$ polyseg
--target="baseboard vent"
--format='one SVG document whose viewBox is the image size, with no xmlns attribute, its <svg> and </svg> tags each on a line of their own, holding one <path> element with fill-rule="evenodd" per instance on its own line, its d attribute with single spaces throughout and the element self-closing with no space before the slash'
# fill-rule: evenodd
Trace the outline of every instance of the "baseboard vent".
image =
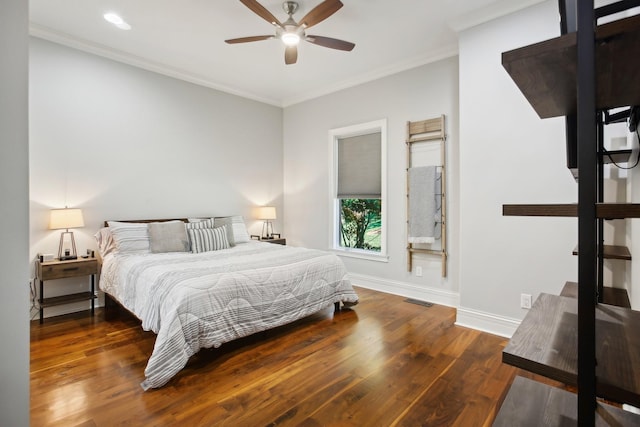
<svg viewBox="0 0 640 427">
<path fill-rule="evenodd" d="M 406 302 L 414 304 L 421 305 L 425 307 L 432 307 L 433 305 L 434 304 L 426 301 L 425 301 L 409 298 L 408 298 L 404 300 Z"/>
</svg>

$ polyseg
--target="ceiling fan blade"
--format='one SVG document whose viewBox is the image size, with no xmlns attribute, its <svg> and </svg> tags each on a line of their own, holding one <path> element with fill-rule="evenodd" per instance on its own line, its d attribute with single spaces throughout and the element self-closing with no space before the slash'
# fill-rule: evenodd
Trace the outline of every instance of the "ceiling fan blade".
<svg viewBox="0 0 640 427">
<path fill-rule="evenodd" d="M 263 6 L 255 0 L 240 0 L 244 5 L 268 22 L 279 27 L 283 26 L 281 22 Z"/>
<path fill-rule="evenodd" d="M 298 52 L 297 50 L 297 46 L 287 46 L 285 50 L 285 64 L 289 65 L 291 64 L 295 64 L 297 61 Z"/>
<path fill-rule="evenodd" d="M 350 42 L 333 38 L 311 35 L 306 36 L 306 41 L 317 45 L 329 48 L 346 51 L 351 51 L 355 46 L 355 44 Z"/>
<path fill-rule="evenodd" d="M 272 35 L 264 35 L 262 36 L 254 36 L 238 38 L 233 39 L 225 40 L 226 43 L 231 44 L 241 43 L 252 42 L 271 39 L 275 37 Z"/>
<path fill-rule="evenodd" d="M 339 0 L 325 0 L 313 9 L 302 18 L 299 22 L 307 28 L 317 24 L 332 15 L 342 7 L 343 3 Z"/>
</svg>

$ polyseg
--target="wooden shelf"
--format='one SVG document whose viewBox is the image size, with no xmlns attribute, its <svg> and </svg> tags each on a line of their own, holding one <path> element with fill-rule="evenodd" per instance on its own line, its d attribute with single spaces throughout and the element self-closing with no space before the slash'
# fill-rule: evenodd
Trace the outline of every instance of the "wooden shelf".
<svg viewBox="0 0 640 427">
<path fill-rule="evenodd" d="M 503 204 L 503 216 L 537 216 L 560 217 L 577 217 L 578 213 L 578 205 L 574 203 L 569 204 Z M 634 203 L 596 203 L 596 217 L 604 219 L 640 218 L 640 204 Z"/>
<path fill-rule="evenodd" d="M 630 309 L 631 306 L 627 291 L 624 289 L 609 287 L 604 286 L 603 289 L 603 303 L 616 306 Z M 560 296 L 572 298 L 577 298 L 578 294 L 578 284 L 575 282 L 566 282 L 560 294 Z"/>
<path fill-rule="evenodd" d="M 577 217 L 578 204 L 503 204 L 503 216 L 538 216 L 561 217 Z"/>
<path fill-rule="evenodd" d="M 629 261 L 632 259 L 631 254 L 629 250 L 626 246 L 610 245 L 603 245 L 603 255 L 605 259 L 614 259 L 625 260 Z M 575 247 L 572 253 L 574 255 L 578 255 L 578 249 L 579 248 Z"/>
<path fill-rule="evenodd" d="M 502 53 L 502 64 L 518 87 L 541 118 L 561 116 L 576 112 L 576 93 L 577 69 L 576 32 L 507 52 Z M 636 81 L 637 71 L 640 67 L 640 56 L 637 51 L 640 44 L 640 16 L 634 16 L 598 26 L 595 33 L 596 40 L 596 77 L 597 83 L 596 108 L 603 109 L 633 105 L 640 105 L 640 90 L 631 89 L 631 82 Z"/>
<path fill-rule="evenodd" d="M 90 292 L 82 292 L 54 297 L 44 298 L 41 304 L 43 307 L 47 307 L 59 305 L 66 304 L 74 302 L 91 300 L 97 297 Z"/>
<path fill-rule="evenodd" d="M 632 153 L 632 149 L 622 149 L 620 150 L 608 150 L 606 153 L 602 154 L 602 162 L 605 164 L 609 164 L 613 163 L 620 164 L 628 163 L 630 159 Z"/>
<path fill-rule="evenodd" d="M 503 351 L 503 362 L 573 386 L 577 386 L 577 343 L 578 335 L 576 299 L 542 293 L 535 302 Z M 596 310 L 596 329 L 595 333 L 597 366 L 596 370 L 597 382 L 597 395 L 612 401 L 640 406 L 640 336 L 636 329 L 640 322 L 640 312 L 604 304 L 598 304 Z"/>
<path fill-rule="evenodd" d="M 493 424 L 494 427 L 525 427 L 578 425 L 577 414 L 577 394 L 518 376 L 514 380 L 510 389 Z M 595 426 L 635 426 L 640 425 L 640 416 L 598 401 L 595 416 Z"/>
</svg>

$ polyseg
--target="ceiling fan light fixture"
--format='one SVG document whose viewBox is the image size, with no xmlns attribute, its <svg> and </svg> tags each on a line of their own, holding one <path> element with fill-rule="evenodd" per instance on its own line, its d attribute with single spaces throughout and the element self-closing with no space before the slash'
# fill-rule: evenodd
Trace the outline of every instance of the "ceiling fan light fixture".
<svg viewBox="0 0 640 427">
<path fill-rule="evenodd" d="M 296 46 L 299 44 L 300 40 L 300 36 L 296 33 L 291 32 L 287 32 L 282 34 L 281 39 L 283 43 L 287 46 Z"/>
</svg>

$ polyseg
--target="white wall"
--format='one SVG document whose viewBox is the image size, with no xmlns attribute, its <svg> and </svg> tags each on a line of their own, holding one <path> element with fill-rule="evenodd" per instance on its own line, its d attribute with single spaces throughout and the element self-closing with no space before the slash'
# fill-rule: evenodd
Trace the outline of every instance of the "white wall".
<svg viewBox="0 0 640 427">
<path fill-rule="evenodd" d="M 282 157 L 282 109 L 160 75 L 32 37 L 30 44 L 30 109 L 31 223 L 30 260 L 39 252 L 57 253 L 60 230 L 47 230 L 49 209 L 67 206 L 82 208 L 86 226 L 75 231 L 79 253 L 96 247 L 92 237 L 105 220 L 243 214 L 251 232 L 261 232 L 261 224 L 255 219 L 253 207 L 264 204 L 276 205 L 280 217 L 275 223 L 276 232 L 283 220 L 282 190 L 283 186 Z M 88 279 L 46 283 L 46 296 L 87 289 Z M 54 314 L 86 308 L 88 303 L 46 309 L 44 314 Z"/>
<path fill-rule="evenodd" d="M 460 76 L 460 234 L 461 238 L 460 269 L 460 307 L 457 320 L 462 324 L 481 325 L 483 320 L 505 320 L 512 328 L 527 312 L 520 308 L 520 293 L 531 294 L 535 299 L 540 292 L 558 294 L 566 281 L 577 281 L 577 258 L 570 255 L 577 242 L 577 220 L 573 218 L 502 217 L 502 205 L 510 203 L 571 203 L 577 201 L 577 185 L 565 165 L 564 118 L 540 119 L 501 65 L 501 53 L 559 35 L 557 1 L 548 1 L 524 10 L 466 30 L 459 34 Z M 508 335 L 511 330 L 494 331 Z"/>
<path fill-rule="evenodd" d="M 0 216 L 2 220 L 0 225 L 0 299 L 2 306 L 0 313 L 0 405 L 0 426 L 29 426 L 29 321 L 25 307 L 28 300 L 28 225 L 29 221 L 28 200 L 28 109 L 27 105 L 28 47 L 28 2 L 21 0 L 10 0 L 0 3 L 0 95 L 0 200 Z"/>
<path fill-rule="evenodd" d="M 328 203 L 329 193 L 329 130 L 387 118 L 388 136 L 388 263 L 342 257 L 356 284 L 367 285 L 409 296 L 421 297 L 442 303 L 457 304 L 459 247 L 458 200 L 458 65 L 456 57 L 443 60 L 285 108 L 284 124 L 285 209 L 287 213 L 285 228 L 288 243 L 320 249 L 328 249 L 331 231 Z M 442 280 L 439 257 L 417 257 L 416 265 L 423 266 L 424 276 L 418 278 L 406 271 L 406 122 L 436 117 L 446 114 L 446 131 L 448 135 L 449 243 L 449 276 Z"/>
</svg>

